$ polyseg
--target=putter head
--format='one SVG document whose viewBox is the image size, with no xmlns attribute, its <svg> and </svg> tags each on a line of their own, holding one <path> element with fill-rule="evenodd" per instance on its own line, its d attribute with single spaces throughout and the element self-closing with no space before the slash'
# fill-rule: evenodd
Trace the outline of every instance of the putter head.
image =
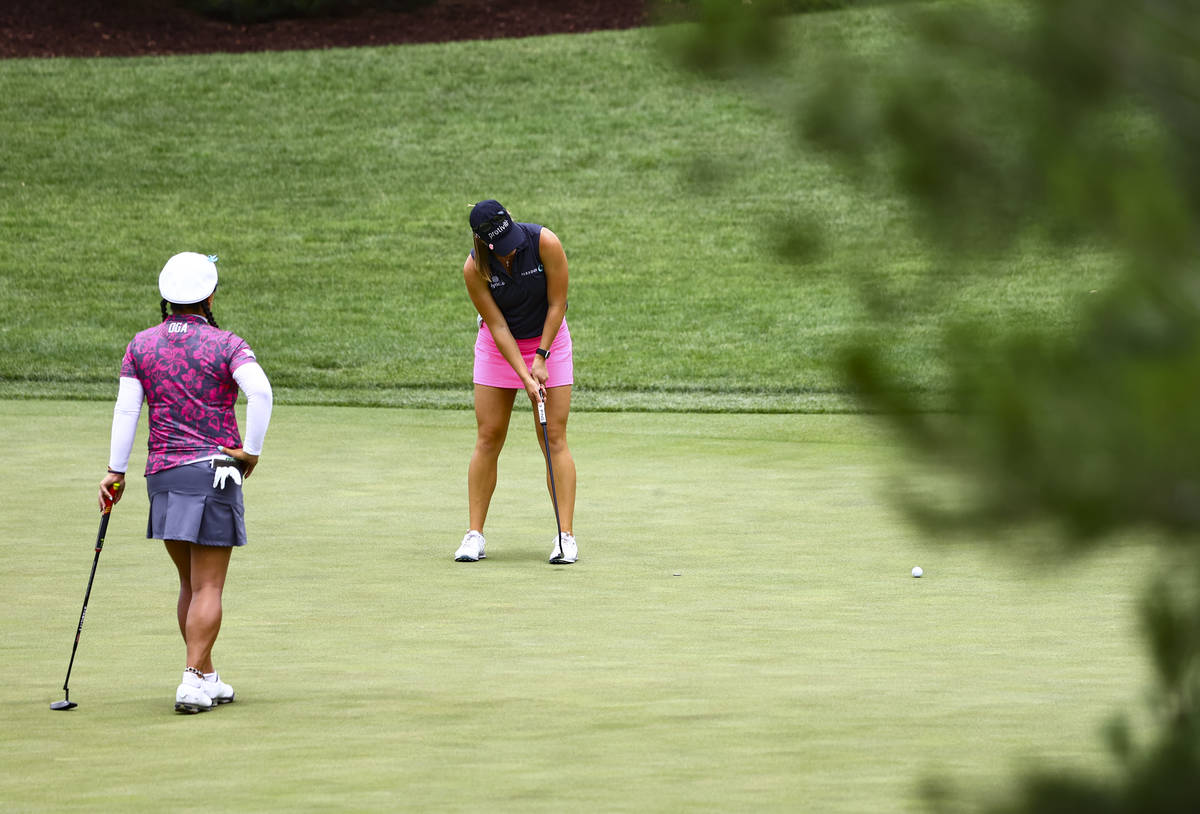
<svg viewBox="0 0 1200 814">
<path fill-rule="evenodd" d="M 54 702 L 49 706 L 53 710 L 68 710 L 77 707 L 77 703 L 65 700 Z"/>
</svg>

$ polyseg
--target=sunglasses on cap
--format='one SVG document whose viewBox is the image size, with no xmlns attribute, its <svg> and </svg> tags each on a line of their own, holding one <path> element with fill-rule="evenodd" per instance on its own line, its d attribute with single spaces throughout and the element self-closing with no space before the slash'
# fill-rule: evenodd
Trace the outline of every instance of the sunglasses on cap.
<svg viewBox="0 0 1200 814">
<path fill-rule="evenodd" d="M 478 237 L 486 242 L 493 240 L 495 235 L 504 227 L 507 225 L 511 226 L 512 220 L 506 212 L 500 212 L 488 220 L 481 223 L 473 233 Z"/>
</svg>

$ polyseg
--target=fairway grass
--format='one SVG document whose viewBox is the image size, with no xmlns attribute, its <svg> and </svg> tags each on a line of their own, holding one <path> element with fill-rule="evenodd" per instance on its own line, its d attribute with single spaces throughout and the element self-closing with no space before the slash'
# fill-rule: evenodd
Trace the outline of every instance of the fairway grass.
<svg viewBox="0 0 1200 814">
<path fill-rule="evenodd" d="M 0 143 L 0 227 L 6 236 L 0 266 L 0 398 L 110 399 L 124 342 L 158 319 L 157 273 L 169 256 L 184 249 L 219 254 L 221 282 L 213 308 L 220 325 L 249 341 L 277 389 L 294 404 L 467 408 L 476 320 L 460 274 L 470 245 L 467 216 L 471 202 L 496 196 L 519 218 L 543 224 L 560 236 L 570 261 L 570 310 L 580 407 L 588 410 L 838 412 L 853 408 L 840 361 L 847 344 L 882 327 L 859 294 L 897 305 L 883 340 L 905 386 L 935 400 L 947 385 L 940 330 L 954 319 L 1047 330 L 1075 324 L 1078 308 L 1112 273 L 1110 258 L 1037 246 L 1002 257 L 969 285 L 949 285 L 954 276 L 904 224 L 908 209 L 901 201 L 857 190 L 819 156 L 797 150 L 793 110 L 823 79 L 805 59 L 833 40 L 866 54 L 902 47 L 893 13 L 872 8 L 795 17 L 786 23 L 790 48 L 802 58 L 757 83 L 706 80 L 683 72 L 663 53 L 656 29 L 413 46 L 119 59 L 0 60 L 0 92 L 7 102 Z M 491 77 L 502 64 L 507 103 L 499 104 Z"/>
<path fill-rule="evenodd" d="M 930 544 L 905 525 L 883 497 L 899 450 L 864 416 L 581 413 L 570 419 L 580 485 L 576 524 L 582 559 L 568 568 L 547 565 L 554 525 L 531 413 L 521 408 L 512 425 L 488 528 L 488 560 L 474 565 L 450 561 L 466 525 L 465 470 L 475 430 L 470 412 L 278 406 L 260 466 L 246 488 L 249 546 L 234 553 L 216 662 L 239 700 L 194 718 L 171 712 L 183 651 L 173 616 L 173 569 L 160 543 L 145 540 L 144 423 L 135 448 L 129 492 L 112 517 L 71 682 L 72 712 L 49 711 L 59 698 L 99 521 L 92 498 L 106 457 L 111 408 L 98 402 L 6 401 L 0 407 L 9 492 L 0 525 L 8 549 L 0 564 L 0 716 L 0 796 L 6 811 L 761 811 L 880 812 L 921 810 L 920 785 L 930 776 L 977 794 L 999 793 L 1029 761 L 1104 773 L 1111 768 L 1096 733 L 1114 710 L 1138 711 L 1149 676 L 1130 610 L 1155 562 L 1150 550 L 1129 544 L 1069 567 L 1019 562 L 972 547 Z"/>
</svg>

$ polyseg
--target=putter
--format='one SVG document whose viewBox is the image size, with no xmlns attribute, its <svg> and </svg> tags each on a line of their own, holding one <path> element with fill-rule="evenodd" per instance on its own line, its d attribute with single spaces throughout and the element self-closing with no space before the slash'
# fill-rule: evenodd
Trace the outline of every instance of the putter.
<svg viewBox="0 0 1200 814">
<path fill-rule="evenodd" d="M 545 447 L 545 454 L 558 536 L 556 538 L 559 556 L 563 555 L 561 524 L 558 510 L 555 483 L 550 455 L 546 415 L 544 403 L 545 392 L 544 389 L 541 393 L 542 398 L 537 404 L 538 418 L 542 428 Z"/>
<path fill-rule="evenodd" d="M 53 710 L 69 710 L 75 708 L 78 704 L 69 700 L 69 679 L 82 630 L 93 582 L 104 541 L 113 503 L 108 503 L 101 511 L 101 519 L 95 547 L 95 553 L 75 637 L 64 685 L 64 700 L 54 702 L 49 706 Z M 115 490 L 120 488 L 120 484 L 115 484 L 111 487 Z"/>
</svg>

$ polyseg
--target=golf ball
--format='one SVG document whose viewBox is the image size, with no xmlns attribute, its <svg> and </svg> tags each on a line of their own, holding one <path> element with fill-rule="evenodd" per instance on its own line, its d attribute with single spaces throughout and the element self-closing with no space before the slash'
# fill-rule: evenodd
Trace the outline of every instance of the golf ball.
<svg viewBox="0 0 1200 814">
<path fill-rule="evenodd" d="M 923 574 L 923 569 L 919 566 L 917 566 L 912 568 L 912 576 L 915 578 L 920 578 Z"/>
</svg>

